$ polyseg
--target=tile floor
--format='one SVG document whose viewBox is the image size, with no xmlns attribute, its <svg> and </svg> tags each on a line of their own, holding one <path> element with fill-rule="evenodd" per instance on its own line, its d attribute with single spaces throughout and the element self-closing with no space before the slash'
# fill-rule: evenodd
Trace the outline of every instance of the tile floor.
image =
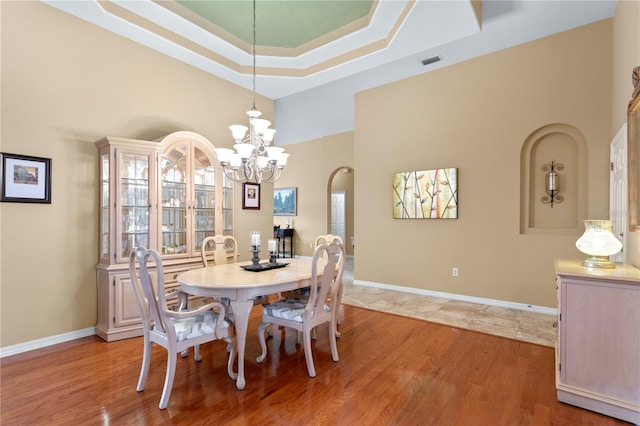
<svg viewBox="0 0 640 426">
<path fill-rule="evenodd" d="M 369 287 L 365 286 L 353 285 L 353 260 L 351 257 L 346 265 L 343 279 L 344 285 L 343 303 L 349 305 L 387 312 L 482 332 L 553 347 L 556 340 L 555 315 L 546 314 L 521 310 L 436 297 L 419 295 Z"/>
</svg>

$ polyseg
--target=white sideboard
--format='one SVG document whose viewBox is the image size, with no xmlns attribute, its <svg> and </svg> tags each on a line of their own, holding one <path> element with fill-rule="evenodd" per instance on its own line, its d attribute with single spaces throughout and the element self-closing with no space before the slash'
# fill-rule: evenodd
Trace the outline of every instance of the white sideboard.
<svg viewBox="0 0 640 426">
<path fill-rule="evenodd" d="M 627 265 L 616 265 L 615 269 L 584 268 L 579 260 L 556 260 L 558 306 L 558 338 L 556 350 L 556 381 L 557 397 L 559 401 L 634 423 L 640 425 L 640 269 Z"/>
</svg>

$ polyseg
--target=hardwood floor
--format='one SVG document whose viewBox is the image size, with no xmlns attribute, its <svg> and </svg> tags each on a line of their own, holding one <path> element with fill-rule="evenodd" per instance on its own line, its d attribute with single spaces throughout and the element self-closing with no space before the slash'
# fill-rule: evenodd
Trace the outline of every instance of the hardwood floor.
<svg viewBox="0 0 640 426">
<path fill-rule="evenodd" d="M 226 373 L 224 342 L 213 342 L 202 347 L 202 362 L 195 362 L 192 357 L 178 360 L 177 373 L 168 409 L 159 411 L 158 406 L 164 378 L 167 351 L 154 346 L 150 376 L 143 392 L 136 392 L 142 349 L 140 338 L 107 343 L 95 336 L 1 359 L 0 423 L 4 426 L 15 425 L 155 425 L 160 424 L 223 425 L 483 425 L 620 425 L 624 422 L 558 402 L 555 397 L 553 348 L 409 318 L 346 306 L 339 344 L 340 362 L 332 362 L 326 327 L 318 329 L 318 338 L 313 345 L 317 376 L 308 378 L 302 347 L 296 346 L 294 333 L 276 335 L 268 341 L 270 353 L 261 365 L 254 360 L 260 351 L 256 333 L 260 308 L 254 309 L 250 324 L 246 362 L 247 386 L 240 392 Z"/>
</svg>

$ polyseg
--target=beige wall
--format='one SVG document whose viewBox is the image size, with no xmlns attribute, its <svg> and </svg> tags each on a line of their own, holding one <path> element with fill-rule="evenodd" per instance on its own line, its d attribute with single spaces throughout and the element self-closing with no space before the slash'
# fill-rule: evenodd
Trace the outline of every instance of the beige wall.
<svg viewBox="0 0 640 426">
<path fill-rule="evenodd" d="M 554 259 L 558 257 L 581 258 L 574 244 L 580 235 L 520 235 L 518 227 L 519 213 L 519 158 L 521 147 L 530 133 L 543 126 L 554 123 L 565 123 L 575 127 L 585 136 L 588 149 L 588 187 L 587 214 L 589 218 L 606 218 L 608 206 L 608 162 L 611 131 L 612 20 L 606 20 L 469 61 L 357 94 L 355 114 L 355 233 L 357 237 L 355 279 L 359 280 L 551 307 L 555 307 Z M 457 166 L 459 191 L 459 218 L 455 220 L 393 220 L 391 213 L 391 175 L 397 172 Z M 451 267 L 459 267 L 459 278 L 451 277 Z"/>
<path fill-rule="evenodd" d="M 627 109 L 632 93 L 631 72 L 633 68 L 640 65 L 640 1 L 618 1 L 613 23 L 613 83 L 612 106 L 612 139 L 621 126 L 625 125 L 627 117 Z M 628 232 L 627 237 L 627 245 L 626 250 L 627 262 L 640 267 L 640 232 Z"/>
<path fill-rule="evenodd" d="M 1 2 L 2 78 L 1 107 L 1 151 L 52 158 L 52 201 L 51 205 L 0 203 L 1 261 L 0 347 L 95 326 L 97 311 L 95 267 L 98 257 L 97 171 L 98 157 L 94 142 L 107 135 L 152 140 L 178 130 L 190 130 L 201 134 L 218 146 L 231 146 L 232 142 L 227 126 L 232 123 L 244 123 L 253 98 L 250 92 L 39 2 Z M 239 210 L 236 230 L 243 254 L 249 250 L 248 234 L 252 230 L 260 230 L 266 235 L 272 230 L 272 197 L 268 185 L 264 185 L 261 211 Z M 273 117 L 273 102 L 260 97 L 257 103 L 267 118 Z M 235 206 L 241 206 L 238 189 Z"/>
<path fill-rule="evenodd" d="M 332 176 L 343 167 L 353 167 L 353 132 L 345 132 L 320 139 L 286 146 L 286 150 L 290 155 L 288 164 L 280 180 L 274 185 L 276 188 L 297 187 L 298 202 L 297 207 L 297 216 L 290 218 L 293 222 L 296 255 L 311 256 L 313 252 L 313 244 L 317 235 L 329 233 L 328 222 L 328 211 L 329 201 L 328 194 L 331 189 Z M 287 216 L 274 216 L 274 224 L 284 226 Z"/>
</svg>

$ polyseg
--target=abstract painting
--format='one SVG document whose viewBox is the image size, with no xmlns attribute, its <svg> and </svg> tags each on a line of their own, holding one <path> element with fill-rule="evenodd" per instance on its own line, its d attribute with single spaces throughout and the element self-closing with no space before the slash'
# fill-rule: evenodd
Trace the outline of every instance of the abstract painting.
<svg viewBox="0 0 640 426">
<path fill-rule="evenodd" d="M 413 219 L 446 218 L 453 219 L 457 218 L 458 211 L 457 174 L 457 168 L 446 168 L 432 170 L 395 173 L 393 177 L 393 218 L 404 219 Z"/>
</svg>

